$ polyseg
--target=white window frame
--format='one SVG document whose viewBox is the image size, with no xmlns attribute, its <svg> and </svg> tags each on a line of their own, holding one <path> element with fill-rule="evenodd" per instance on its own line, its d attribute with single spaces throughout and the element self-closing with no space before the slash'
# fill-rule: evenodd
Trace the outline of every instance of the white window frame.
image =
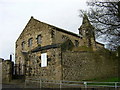
<svg viewBox="0 0 120 90">
<path fill-rule="evenodd" d="M 33 39 L 31 37 L 28 41 L 28 46 L 31 47 L 32 45 L 32 43 Z"/>
</svg>

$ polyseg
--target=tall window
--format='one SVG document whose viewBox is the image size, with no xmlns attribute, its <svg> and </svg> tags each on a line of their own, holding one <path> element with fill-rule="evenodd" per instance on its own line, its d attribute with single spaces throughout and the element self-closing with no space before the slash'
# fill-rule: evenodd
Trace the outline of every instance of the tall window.
<svg viewBox="0 0 120 90">
<path fill-rule="evenodd" d="M 32 46 L 32 39 L 31 37 L 28 41 L 28 45 L 29 47 Z"/>
<path fill-rule="evenodd" d="M 55 31 L 53 29 L 51 32 L 51 38 L 54 38 L 55 34 Z"/>
<path fill-rule="evenodd" d="M 42 53 L 41 56 L 41 67 L 47 67 L 47 53 Z"/>
<path fill-rule="evenodd" d="M 41 44 L 42 42 L 42 40 L 41 35 L 38 35 L 37 38 L 37 44 Z"/>
<path fill-rule="evenodd" d="M 23 41 L 21 45 L 22 46 L 22 50 L 26 49 L 25 48 L 25 41 Z"/>
</svg>

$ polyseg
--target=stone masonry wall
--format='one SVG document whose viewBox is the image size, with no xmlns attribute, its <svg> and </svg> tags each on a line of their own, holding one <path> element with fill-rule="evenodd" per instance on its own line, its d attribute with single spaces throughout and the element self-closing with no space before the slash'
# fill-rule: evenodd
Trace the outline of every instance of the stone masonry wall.
<svg viewBox="0 0 120 90">
<path fill-rule="evenodd" d="M 32 17 L 31 17 L 30 21 L 28 23 L 19 37 L 16 42 L 16 53 L 15 57 L 17 69 L 16 72 L 17 70 L 17 74 L 24 75 L 25 73 L 25 71 L 27 60 L 24 56 L 22 52 L 23 51 L 28 52 L 29 51 L 30 51 L 35 48 L 39 46 L 42 46 L 40 47 L 54 44 L 62 43 L 66 41 L 66 39 L 70 39 L 75 45 L 75 41 L 76 39 L 79 43 L 80 46 L 82 43 L 82 39 L 78 37 L 80 36 L 76 36 L 66 33 L 62 32 L 65 30 L 61 31 L 56 29 L 59 29 L 54 27 L 54 26 L 41 22 L 37 20 Z M 37 36 L 40 35 L 41 35 L 41 44 L 37 44 Z M 36 57 L 40 56 L 41 52 L 33 54 L 29 55 L 32 57 L 36 56 Z M 32 39 L 32 45 L 30 48 L 28 45 L 28 41 L 31 37 Z M 22 42 L 25 42 L 24 49 L 25 50 L 22 50 Z M 49 50 L 46 52 L 51 53 Z M 31 59 L 30 61 L 32 61 Z"/>
<path fill-rule="evenodd" d="M 9 60 L 4 60 L 2 63 L 2 82 L 8 82 L 12 80 L 13 72 L 13 62 L 12 62 Z"/>
<path fill-rule="evenodd" d="M 47 52 L 48 57 L 47 61 L 48 59 L 47 63 L 47 67 L 41 67 L 41 61 L 39 57 L 40 57 L 41 56 L 41 52 L 38 52 L 39 54 L 40 55 L 36 57 L 36 55 L 39 55 L 35 53 L 33 54 L 35 55 L 30 55 L 35 57 L 32 57 L 28 60 L 27 65 L 28 69 L 26 73 L 27 77 L 26 75 L 26 79 L 29 78 L 39 78 L 51 80 L 61 80 L 61 52 L 60 48 L 56 48 L 58 49 L 50 49 L 43 52 Z M 28 64 L 29 62 L 29 66 Z"/>
<path fill-rule="evenodd" d="M 111 58 L 109 54 L 108 55 L 104 53 L 100 53 L 102 54 L 95 52 L 63 52 L 62 55 L 62 79 L 65 80 L 73 80 L 77 81 L 86 80 L 91 80 L 101 78 L 116 77 L 118 75 L 118 71 L 117 60 L 116 60 L 112 58 Z"/>
<path fill-rule="evenodd" d="M 82 39 L 77 37 L 63 32 L 53 29 L 55 35 L 54 36 L 52 39 L 52 42 L 53 44 L 58 43 L 62 43 L 69 39 L 69 41 L 70 39 L 75 46 L 75 41 L 76 39 L 79 43 L 78 47 L 79 46 L 83 45 L 83 40 Z"/>
<path fill-rule="evenodd" d="M 18 74 L 23 74 L 25 73 L 24 70 L 26 62 L 25 58 L 22 52 L 22 51 L 26 51 L 27 52 L 37 47 L 38 46 L 36 37 L 41 34 L 42 36 L 42 42 L 41 46 L 48 45 L 52 44 L 51 43 L 51 39 L 49 34 L 48 33 L 48 26 L 41 23 L 40 25 L 40 23 L 36 21 L 32 18 L 27 25 L 20 36 L 16 42 L 16 65 L 20 66 L 18 70 L 17 69 Z M 31 37 L 32 39 L 32 45 L 30 48 L 28 45 L 28 41 Z M 25 43 L 24 50 L 22 50 L 22 45 L 21 45 L 24 40 Z"/>
</svg>

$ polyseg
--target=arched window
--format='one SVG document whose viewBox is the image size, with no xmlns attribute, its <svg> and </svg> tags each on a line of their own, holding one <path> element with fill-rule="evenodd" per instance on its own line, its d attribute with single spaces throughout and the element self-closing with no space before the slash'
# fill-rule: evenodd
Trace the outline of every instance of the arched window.
<svg viewBox="0 0 120 90">
<path fill-rule="evenodd" d="M 42 43 L 42 39 L 41 35 L 38 35 L 37 38 L 37 44 L 41 44 Z"/>
<path fill-rule="evenodd" d="M 32 46 L 32 39 L 31 37 L 28 41 L 28 47 Z"/>
<path fill-rule="evenodd" d="M 21 45 L 22 46 L 22 50 L 26 49 L 25 48 L 25 41 L 23 41 Z"/>
<path fill-rule="evenodd" d="M 55 31 L 53 29 L 51 32 L 51 38 L 54 38 L 55 34 Z"/>
</svg>

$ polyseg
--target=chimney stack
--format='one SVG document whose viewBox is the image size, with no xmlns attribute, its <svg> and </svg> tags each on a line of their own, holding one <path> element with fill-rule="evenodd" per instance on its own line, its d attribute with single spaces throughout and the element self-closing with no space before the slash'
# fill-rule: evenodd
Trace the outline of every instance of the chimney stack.
<svg viewBox="0 0 120 90">
<path fill-rule="evenodd" d="M 10 61 L 12 61 L 12 55 L 10 53 Z"/>
</svg>

